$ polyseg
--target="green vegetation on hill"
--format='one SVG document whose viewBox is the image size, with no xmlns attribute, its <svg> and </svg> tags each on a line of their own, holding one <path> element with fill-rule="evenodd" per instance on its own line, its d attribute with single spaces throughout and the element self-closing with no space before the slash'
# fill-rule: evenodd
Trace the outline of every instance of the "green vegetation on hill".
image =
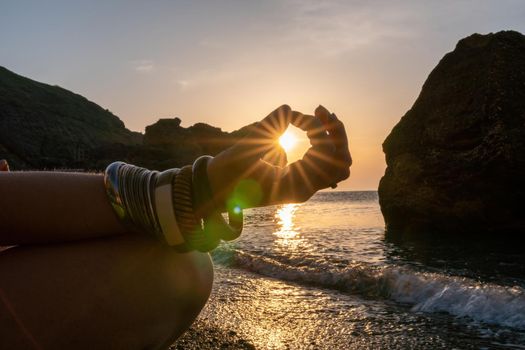
<svg viewBox="0 0 525 350">
<path fill-rule="evenodd" d="M 0 157 L 7 158 L 18 168 L 47 168 L 64 167 L 81 168 L 88 167 L 97 148 L 109 146 L 113 144 L 128 145 L 136 145 L 141 143 L 142 135 L 126 129 L 123 122 L 110 112 L 81 96 L 59 87 L 40 83 L 18 75 L 0 66 Z"/>
<path fill-rule="evenodd" d="M 147 127 L 145 135 L 128 130 L 120 119 L 109 111 L 79 95 L 59 87 L 45 84 L 20 76 L 0 66 L 0 159 L 7 158 L 15 169 L 48 169 L 63 168 L 101 170 L 110 162 L 120 160 L 159 170 L 189 164 L 197 157 L 203 154 L 215 155 L 247 134 L 248 127 L 229 133 L 217 128 L 201 122 L 187 128 L 182 127 L 180 118 L 162 119 Z M 280 163 L 286 156 L 281 153 Z"/>
</svg>

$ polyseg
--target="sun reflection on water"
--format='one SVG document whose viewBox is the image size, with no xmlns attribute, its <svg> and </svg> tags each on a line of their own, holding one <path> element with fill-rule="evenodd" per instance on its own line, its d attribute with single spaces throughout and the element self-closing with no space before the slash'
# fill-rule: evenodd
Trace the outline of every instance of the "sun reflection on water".
<svg viewBox="0 0 525 350">
<path fill-rule="evenodd" d="M 276 244 L 284 248 L 291 250 L 297 250 L 299 245 L 303 240 L 301 236 L 300 229 L 295 222 L 295 214 L 297 210 L 300 206 L 300 204 L 286 204 L 277 209 L 275 216 L 278 221 L 277 222 L 278 228 L 273 234 L 278 237 L 275 241 Z"/>
</svg>

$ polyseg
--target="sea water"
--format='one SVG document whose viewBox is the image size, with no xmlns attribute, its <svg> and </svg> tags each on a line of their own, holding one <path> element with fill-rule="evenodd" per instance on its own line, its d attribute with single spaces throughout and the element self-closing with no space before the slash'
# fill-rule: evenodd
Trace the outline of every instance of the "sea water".
<svg viewBox="0 0 525 350">
<path fill-rule="evenodd" d="M 480 240 L 454 241 L 437 239 L 423 243 L 399 242 L 385 238 L 385 227 L 378 203 L 377 192 L 321 192 L 305 203 L 284 205 L 250 210 L 245 213 L 245 228 L 242 237 L 234 242 L 224 243 L 212 253 L 216 269 L 216 281 L 211 299 L 201 316 L 211 324 L 220 328 L 233 330 L 258 348 L 285 349 L 335 349 L 480 348 L 506 348 L 525 349 L 525 263 L 521 246 L 504 242 L 486 244 Z"/>
</svg>

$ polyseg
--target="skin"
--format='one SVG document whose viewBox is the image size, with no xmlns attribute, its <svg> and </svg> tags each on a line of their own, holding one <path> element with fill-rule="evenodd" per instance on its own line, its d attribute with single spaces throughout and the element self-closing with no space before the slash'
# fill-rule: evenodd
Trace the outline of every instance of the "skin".
<svg viewBox="0 0 525 350">
<path fill-rule="evenodd" d="M 12 248 L 0 253 L 0 349 L 165 349 L 177 339 L 192 323 L 208 299 L 213 281 L 213 268 L 208 254 L 195 252 L 184 254 L 176 254 L 169 248 L 146 236 L 132 234 L 55 244 Z"/>
<path fill-rule="evenodd" d="M 229 197 L 242 180 L 253 180 L 258 184 L 263 195 L 260 201 L 249 206 L 262 206 L 306 201 L 316 192 L 349 177 L 352 160 L 348 148 L 348 143 L 344 126 L 336 116 L 321 106 L 316 109 L 315 116 L 305 115 L 291 110 L 289 106 L 282 105 L 257 124 L 249 135 L 230 148 L 217 155 L 208 164 L 208 175 L 216 204 L 225 211 Z M 103 176 L 98 174 L 83 174 L 48 172 L 32 172 L 10 173 L 3 173 L 0 183 L 0 221 L 4 227 L 0 233 L 0 245 L 38 244 L 69 241 L 125 234 L 128 230 L 115 215 L 107 199 L 103 183 Z M 262 157 L 276 147 L 276 141 L 291 123 L 306 131 L 312 145 L 303 158 L 282 168 L 263 161 Z M 250 193 L 240 193 L 248 198 Z"/>
<path fill-rule="evenodd" d="M 324 107 L 320 105 L 315 111 L 315 116 L 307 115 L 294 111 L 287 105 L 283 105 L 271 113 L 255 126 L 252 133 L 232 147 L 215 156 L 208 164 L 208 171 L 210 184 L 215 195 L 215 202 L 219 205 L 225 207 L 229 197 L 234 191 L 237 184 L 243 180 L 253 180 L 261 186 L 261 192 L 265 195 L 260 202 L 254 206 L 262 206 L 286 203 L 303 202 L 310 198 L 317 191 L 328 187 L 349 177 L 352 160 L 348 147 L 348 141 L 343 123 L 339 120 Z M 261 159 L 276 146 L 276 140 L 291 124 L 305 131 L 310 139 L 311 147 L 301 160 L 292 163 L 283 168 L 271 164 Z"/>
<path fill-rule="evenodd" d="M 208 254 L 193 252 L 181 254 L 144 235 L 130 233 L 117 218 L 108 202 L 101 175 L 39 172 L 10 173 L 8 163 L 0 159 L 0 246 L 17 245 L 0 253 L 0 349 L 165 349 L 190 326 L 208 299 L 213 281 L 213 267 Z M 208 175 L 216 204 L 224 210 L 232 193 L 239 190 L 238 185 L 246 179 L 257 183 L 263 196 L 254 206 L 305 201 L 317 191 L 348 178 L 351 158 L 343 124 L 321 105 L 312 116 L 293 111 L 285 105 L 275 110 L 254 127 L 247 137 L 218 155 L 208 163 Z M 290 123 L 306 131 L 312 146 L 302 159 L 282 168 L 265 162 L 261 159 L 275 147 L 275 141 Z"/>
</svg>

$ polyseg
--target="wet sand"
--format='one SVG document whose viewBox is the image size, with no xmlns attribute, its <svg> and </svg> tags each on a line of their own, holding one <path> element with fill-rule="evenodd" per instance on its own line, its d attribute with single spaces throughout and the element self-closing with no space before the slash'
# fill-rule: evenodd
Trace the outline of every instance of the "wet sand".
<svg viewBox="0 0 525 350">
<path fill-rule="evenodd" d="M 278 280 L 234 268 L 219 267 L 215 271 L 214 289 L 208 303 L 194 324 L 170 349 L 347 349 L 376 349 L 381 348 L 396 349 L 419 348 L 446 349 L 456 348 L 467 349 L 477 349 L 481 348 L 502 349 L 508 348 L 505 344 L 483 337 L 469 327 L 460 319 L 444 313 L 420 313 L 410 311 L 410 307 L 383 300 L 375 300 L 345 293 Z"/>
<path fill-rule="evenodd" d="M 236 331 L 230 330 L 228 331 L 219 329 L 207 324 L 205 320 L 199 319 L 194 324 L 175 344 L 170 347 L 170 350 L 181 349 L 247 349 L 251 350 L 256 348 L 253 344 L 239 336 Z"/>
<path fill-rule="evenodd" d="M 522 287 L 503 283 L 503 279 L 491 280 L 501 274 L 500 270 L 489 269 L 488 280 L 478 281 L 480 270 L 475 268 L 478 254 L 465 256 L 465 249 L 460 249 L 458 258 L 449 245 L 440 250 L 434 245 L 435 255 L 441 260 L 437 266 L 417 259 L 384 240 L 384 226 L 375 192 L 338 192 L 321 194 L 301 206 L 291 205 L 258 209 L 246 214 L 244 235 L 233 244 L 225 244 L 214 251 L 215 277 L 214 286 L 210 299 L 192 328 L 174 345 L 173 349 L 357 349 L 497 349 L 524 348 L 525 332 L 505 325 L 521 326 L 523 303 Z M 501 265 L 506 275 L 512 277 L 523 265 L 512 255 L 504 255 L 502 261 L 514 261 L 516 265 Z M 461 263 L 459 273 L 452 263 L 457 260 Z M 483 255 L 482 261 L 494 262 Z"/>
</svg>

